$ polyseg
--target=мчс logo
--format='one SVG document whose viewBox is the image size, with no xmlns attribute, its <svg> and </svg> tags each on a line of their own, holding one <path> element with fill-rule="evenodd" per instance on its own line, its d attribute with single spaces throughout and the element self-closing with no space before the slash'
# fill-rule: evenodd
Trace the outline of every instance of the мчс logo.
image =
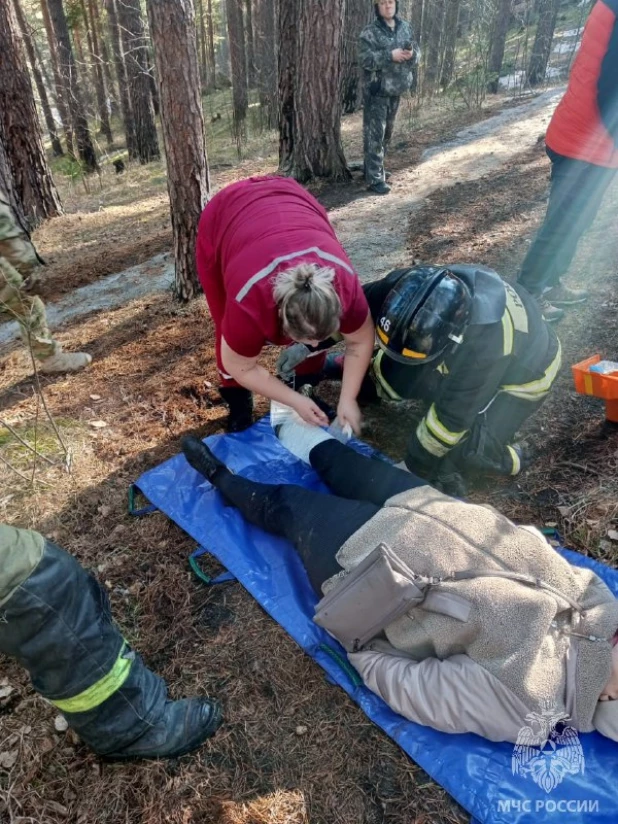
<svg viewBox="0 0 618 824">
<path fill-rule="evenodd" d="M 540 713 L 532 712 L 525 717 L 528 724 L 519 731 L 512 757 L 512 774 L 530 778 L 548 794 L 562 782 L 566 776 L 585 772 L 585 760 L 583 750 L 576 730 L 564 722 L 570 720 L 562 713 L 556 712 L 555 708 L 546 708 Z"/>
</svg>

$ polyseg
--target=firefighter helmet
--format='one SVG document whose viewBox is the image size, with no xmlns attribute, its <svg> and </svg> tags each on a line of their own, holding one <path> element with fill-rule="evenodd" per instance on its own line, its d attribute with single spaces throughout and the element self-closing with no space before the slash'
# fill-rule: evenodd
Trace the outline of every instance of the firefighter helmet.
<svg viewBox="0 0 618 824">
<path fill-rule="evenodd" d="M 404 272 L 384 301 L 377 323 L 377 335 L 379 344 L 388 356 L 399 362 L 409 365 L 420 365 L 433 361 L 452 347 L 460 343 L 469 320 L 472 303 L 472 296 L 468 286 L 448 269 L 436 266 L 416 266 Z"/>
</svg>

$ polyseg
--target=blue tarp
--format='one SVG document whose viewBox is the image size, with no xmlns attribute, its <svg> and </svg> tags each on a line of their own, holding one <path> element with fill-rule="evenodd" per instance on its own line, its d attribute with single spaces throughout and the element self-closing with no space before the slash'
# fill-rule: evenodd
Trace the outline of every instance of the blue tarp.
<svg viewBox="0 0 618 824">
<path fill-rule="evenodd" d="M 296 551 L 286 542 L 247 524 L 235 509 L 223 505 L 220 495 L 179 456 L 144 474 L 135 484 L 158 509 L 165 513 L 204 547 L 195 554 L 212 553 L 311 657 L 325 669 L 330 679 L 341 686 L 373 722 L 382 728 L 415 761 L 482 824 L 538 824 L 545 821 L 575 824 L 616 824 L 618 820 L 618 745 L 595 733 L 579 735 L 585 758 L 585 769 L 577 775 L 569 775 L 548 794 L 531 778 L 512 774 L 513 745 L 492 743 L 474 735 L 449 735 L 406 721 L 366 688 L 355 683 L 349 672 L 337 662 L 336 654 L 344 655 L 342 648 L 312 621 L 316 600 Z M 312 470 L 294 458 L 277 441 L 266 417 L 244 433 L 209 438 L 208 443 L 216 454 L 234 471 L 259 482 L 299 484 L 311 489 L 326 490 Z M 594 569 L 618 596 L 618 572 L 575 552 L 560 550 L 573 563 Z M 368 446 L 355 442 L 355 448 L 370 454 Z"/>
</svg>

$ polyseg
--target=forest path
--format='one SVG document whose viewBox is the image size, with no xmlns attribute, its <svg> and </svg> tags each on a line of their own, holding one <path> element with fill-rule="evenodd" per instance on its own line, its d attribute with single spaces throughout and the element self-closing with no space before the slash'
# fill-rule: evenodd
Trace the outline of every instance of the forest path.
<svg viewBox="0 0 618 824">
<path fill-rule="evenodd" d="M 391 195 L 385 196 L 366 194 L 330 211 L 330 220 L 363 281 L 369 281 L 390 270 L 406 263 L 406 244 L 410 215 L 423 207 L 426 200 L 436 190 L 461 182 L 475 180 L 501 167 L 516 155 L 532 147 L 543 134 L 564 88 L 544 92 L 520 105 L 505 110 L 459 132 L 454 140 L 439 145 L 425 151 L 420 164 L 393 174 Z M 49 326 L 53 329 L 95 311 L 108 310 L 154 293 L 170 289 L 175 275 L 171 254 L 159 254 L 145 262 L 77 289 L 56 302 L 47 305 Z M 17 323 L 7 323 L 0 326 L 0 345 L 18 337 Z"/>
</svg>

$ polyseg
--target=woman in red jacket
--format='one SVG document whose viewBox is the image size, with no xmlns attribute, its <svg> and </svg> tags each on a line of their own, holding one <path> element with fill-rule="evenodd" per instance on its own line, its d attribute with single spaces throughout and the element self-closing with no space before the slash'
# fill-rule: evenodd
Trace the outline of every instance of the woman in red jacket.
<svg viewBox="0 0 618 824">
<path fill-rule="evenodd" d="M 252 417 L 252 391 L 293 407 L 306 422 L 321 426 L 329 421 L 312 399 L 298 394 L 257 363 L 265 344 L 285 345 L 295 341 L 313 348 L 336 333 L 340 333 L 346 344 L 342 390 L 337 410 L 339 422 L 359 432 L 360 414 L 356 398 L 373 352 L 374 330 L 361 283 L 319 203 L 294 180 L 275 177 L 256 177 L 227 186 L 208 203 L 200 220 L 197 239 L 197 270 L 215 326 L 217 364 L 221 379 L 220 392 L 230 409 L 227 431 L 238 431 L 250 425 Z M 305 367 L 307 372 L 316 372 L 315 358 L 309 357 Z"/>
<path fill-rule="evenodd" d="M 550 196 L 545 220 L 523 263 L 518 280 L 530 292 L 539 298 L 546 321 L 559 320 L 563 313 L 558 307 L 576 304 L 586 300 L 587 291 L 567 288 L 561 281 L 562 275 L 568 270 L 580 239 L 596 216 L 605 192 L 618 168 L 618 0 L 597 0 L 585 27 L 581 45 L 572 69 L 567 90 L 552 118 L 546 136 L 546 148 L 552 164 Z"/>
</svg>

